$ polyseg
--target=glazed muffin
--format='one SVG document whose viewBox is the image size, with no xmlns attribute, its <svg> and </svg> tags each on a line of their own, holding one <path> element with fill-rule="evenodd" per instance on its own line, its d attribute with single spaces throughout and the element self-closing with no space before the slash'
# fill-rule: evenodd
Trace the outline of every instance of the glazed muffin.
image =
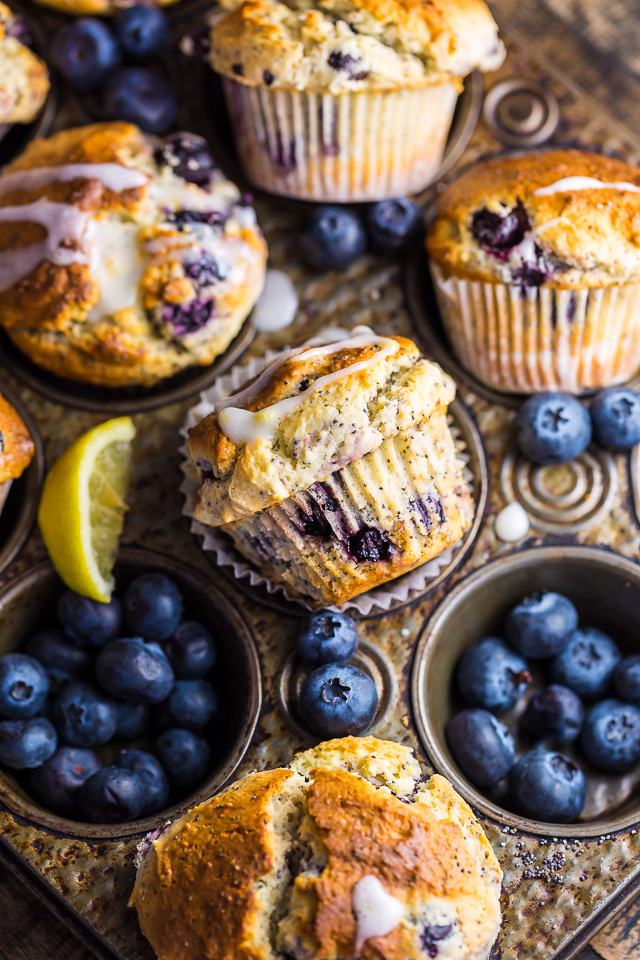
<svg viewBox="0 0 640 960">
<path fill-rule="evenodd" d="M 498 861 L 471 810 L 441 775 L 422 781 L 420 768 L 410 748 L 369 737 L 332 740 L 296 756 L 289 767 L 252 773 L 186 814 L 153 840 L 143 855 L 131 901 L 137 910 L 141 928 L 161 960 L 257 960 L 322 960 L 381 960 L 487 960 L 501 922 L 499 899 L 502 875 Z"/>
<path fill-rule="evenodd" d="M 222 402 L 188 432 L 189 452 L 203 479 L 192 513 L 200 523 L 220 528 L 265 576 L 313 606 L 344 602 L 437 556 L 459 540 L 472 521 L 473 506 L 447 419 L 447 408 L 455 396 L 455 384 L 436 364 L 422 358 L 416 345 L 401 337 L 380 337 L 363 327 L 353 329 L 350 339 L 317 346 L 311 344 L 279 355 L 253 382 Z"/>
<path fill-rule="evenodd" d="M 568 150 L 494 159 L 477 165 L 441 193 L 427 243 L 436 293 L 444 325 L 460 362 L 484 383 L 501 391 L 532 392 L 558 389 L 577 393 L 627 380 L 640 369 L 640 169 L 620 161 L 590 153 Z"/>
<path fill-rule="evenodd" d="M 233 340 L 263 288 L 267 250 L 252 209 L 245 205 L 236 187 L 213 169 L 200 140 L 182 134 L 162 144 L 147 137 L 137 127 L 124 123 L 106 123 L 62 131 L 49 138 L 32 141 L 24 153 L 0 174 L 0 322 L 15 345 L 37 364 L 62 377 L 106 387 L 149 386 L 190 366 L 210 364 Z"/>
<path fill-rule="evenodd" d="M 72 16 L 82 16 L 87 15 L 96 16 L 107 16 L 114 15 L 130 4 L 124 0 L 34 0 L 40 5 L 51 8 Z M 177 2 L 177 0 L 155 0 L 149 5 L 164 7 Z"/>
<path fill-rule="evenodd" d="M 27 428 L 15 409 L 0 395 L 0 514 L 6 501 L 12 482 L 20 477 L 29 465 L 34 455 L 35 447 Z"/>
<path fill-rule="evenodd" d="M 15 18 L 9 7 L 0 2 L 0 123 L 31 123 L 42 109 L 50 87 L 48 71 L 45 63 L 28 48 L 20 39 L 20 35 L 23 31 L 19 19 Z"/>
<path fill-rule="evenodd" d="M 211 33 L 211 66 L 222 75 L 240 156 L 249 180 L 271 192 L 320 201 L 376 200 L 419 191 L 429 183 L 440 163 L 463 78 L 474 69 L 493 70 L 501 65 L 505 53 L 494 21 L 483 0 L 382 0 L 316 0 L 315 4 L 304 0 L 250 0 L 214 21 Z"/>
</svg>

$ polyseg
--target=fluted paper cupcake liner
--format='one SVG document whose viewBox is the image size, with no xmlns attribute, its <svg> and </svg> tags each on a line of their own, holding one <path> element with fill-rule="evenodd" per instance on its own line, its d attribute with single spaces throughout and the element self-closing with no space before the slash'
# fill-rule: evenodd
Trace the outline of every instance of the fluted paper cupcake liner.
<svg viewBox="0 0 640 960">
<path fill-rule="evenodd" d="M 555 390 L 577 393 L 626 381 L 636 374 L 640 366 L 640 284 L 625 284 L 595 289 L 563 290 L 544 287 L 529 288 L 503 283 L 491 283 L 444 276 L 438 265 L 431 261 L 431 270 L 443 324 L 459 362 L 485 384 L 499 391 L 528 393 Z"/>
<path fill-rule="evenodd" d="M 436 84 L 422 88 L 384 91 L 367 90 L 337 95 L 251 87 L 223 77 L 224 88 L 232 119 L 237 148 L 247 177 L 255 184 L 272 193 L 318 201 L 370 201 L 418 192 L 428 185 L 440 165 L 453 116 L 458 93 L 454 83 Z"/>
</svg>

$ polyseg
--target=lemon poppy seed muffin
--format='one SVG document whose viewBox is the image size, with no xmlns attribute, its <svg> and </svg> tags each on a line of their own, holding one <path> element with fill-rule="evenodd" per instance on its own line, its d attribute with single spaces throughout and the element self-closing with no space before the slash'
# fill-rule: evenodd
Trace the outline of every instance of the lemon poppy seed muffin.
<svg viewBox="0 0 640 960">
<path fill-rule="evenodd" d="M 437 213 L 426 242 L 442 317 L 455 351 L 462 364 L 485 383 L 499 390 L 529 392 L 552 390 L 577 392 L 625 381 L 640 369 L 640 169 L 622 161 L 573 149 L 498 158 L 478 164 L 453 183 L 437 199 Z"/>
<path fill-rule="evenodd" d="M 34 120 L 44 105 L 50 86 L 48 71 L 45 62 L 20 40 L 21 28 L 20 21 L 15 18 L 10 8 L 0 2 L 0 123 L 29 123 Z"/>
<path fill-rule="evenodd" d="M 289 0 L 249 0 L 214 21 L 211 33 L 211 65 L 222 76 L 241 158 L 250 180 L 269 191 L 315 200 L 375 200 L 414 192 L 425 187 L 440 164 L 457 97 L 462 87 L 461 79 L 474 69 L 495 70 L 505 59 L 496 24 L 482 0 Z"/>
<path fill-rule="evenodd" d="M 193 511 L 196 520 L 229 534 L 239 551 L 270 579 L 315 606 L 344 602 L 437 556 L 459 540 L 472 521 L 473 506 L 447 419 L 447 409 L 455 395 L 455 384 L 438 365 L 422 358 L 416 345 L 403 337 L 381 337 L 366 328 L 354 328 L 348 340 L 308 345 L 277 356 L 258 377 L 239 392 L 223 400 L 188 433 L 190 455 L 200 472 L 201 484 Z"/>
<path fill-rule="evenodd" d="M 6 500 L 12 481 L 19 478 L 29 465 L 34 455 L 35 447 L 27 428 L 14 407 L 0 394 L 0 514 Z"/>
<path fill-rule="evenodd" d="M 124 123 L 105 123 L 62 131 L 47 139 L 33 140 L 24 153 L 0 174 L 0 323 L 14 344 L 34 362 L 61 377 L 107 387 L 149 386 L 188 367 L 209 364 L 232 342 L 263 288 L 267 248 L 251 208 L 245 205 L 236 187 L 213 168 L 204 169 L 190 160 L 203 157 L 202 143 L 186 134 L 162 143 L 152 141 L 135 126 Z"/>
<path fill-rule="evenodd" d="M 296 756 L 289 767 L 250 774 L 183 816 L 150 843 L 140 865 L 131 901 L 137 910 L 141 928 L 161 960 L 285 960 L 348 960 L 355 957 L 370 960 L 486 960 L 500 928 L 501 868 L 473 812 L 439 774 L 425 781 L 410 748 L 368 737 L 329 741 Z"/>
</svg>

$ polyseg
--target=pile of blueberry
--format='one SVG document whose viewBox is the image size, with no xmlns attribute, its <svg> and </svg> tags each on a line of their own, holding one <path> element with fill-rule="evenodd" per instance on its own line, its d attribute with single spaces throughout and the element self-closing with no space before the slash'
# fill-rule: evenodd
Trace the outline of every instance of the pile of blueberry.
<svg viewBox="0 0 640 960">
<path fill-rule="evenodd" d="M 493 789 L 508 776 L 506 791 L 495 790 L 517 813 L 545 822 L 573 822 L 584 809 L 587 795 L 587 782 L 579 764 L 554 748 L 577 741 L 584 759 L 594 770 L 611 775 L 629 772 L 640 760 L 640 654 L 623 658 L 615 642 L 598 628 L 578 626 L 578 613 L 569 599 L 556 593 L 542 591 L 526 597 L 510 612 L 504 624 L 504 640 L 487 636 L 468 647 L 458 661 L 454 684 L 468 707 L 457 714 L 447 727 L 447 738 L 452 755 L 470 781 L 480 787 Z M 512 710 L 513 723 L 523 741 L 534 746 L 517 760 L 513 733 L 494 714 Z M 540 663 L 546 685 L 525 699 L 534 663 Z"/>
<path fill-rule="evenodd" d="M 0 660 L 0 764 L 25 774 L 25 782 L 39 802 L 60 815 L 103 823 L 125 822 L 157 813 L 201 783 L 212 767 L 211 741 L 221 732 L 222 704 L 218 693 L 207 679 L 217 658 L 214 640 L 202 623 L 182 619 L 183 599 L 174 581 L 159 573 L 145 573 L 132 581 L 119 601 L 116 597 L 105 605 L 66 591 L 56 604 L 60 628 L 45 629 L 30 638 L 23 653 L 10 653 Z M 155 752 L 130 747 L 151 743 Z M 94 748 L 103 748 L 99 757 Z"/>
<path fill-rule="evenodd" d="M 324 739 L 358 735 L 366 731 L 372 724 L 378 710 L 378 696 L 375 684 L 369 675 L 349 662 L 358 649 L 358 636 L 355 622 L 347 615 L 322 609 L 302 620 L 297 639 L 297 652 L 300 660 L 315 667 L 304 680 L 298 697 L 298 711 L 308 729 Z"/>
<path fill-rule="evenodd" d="M 624 387 L 611 387 L 598 394 L 588 410 L 576 397 L 557 392 L 538 394 L 528 399 L 519 410 L 516 421 L 517 441 L 520 450 L 534 463 L 545 465 L 567 462 L 582 454 L 594 438 L 602 447 L 616 451 L 628 450 L 640 443 L 640 398 L 635 391 Z"/>
<path fill-rule="evenodd" d="M 93 17 L 82 17 L 66 24 L 58 30 L 53 40 L 51 51 L 52 62 L 72 88 L 80 92 L 101 91 L 100 119 L 126 120 L 151 133 L 162 133 L 172 124 L 177 112 L 176 99 L 161 63 L 157 59 L 169 43 L 169 23 L 163 12 L 155 6 L 135 5 L 123 9 L 110 23 Z"/>
</svg>

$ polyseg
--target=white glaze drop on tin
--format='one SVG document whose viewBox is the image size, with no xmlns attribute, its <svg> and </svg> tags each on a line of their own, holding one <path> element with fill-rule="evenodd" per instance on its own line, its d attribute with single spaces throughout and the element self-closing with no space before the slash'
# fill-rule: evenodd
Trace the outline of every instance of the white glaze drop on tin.
<svg viewBox="0 0 640 960">
<path fill-rule="evenodd" d="M 41 242 L 0 252 L 0 291 L 4 291 L 23 279 L 45 259 L 56 265 L 65 265 L 88 262 L 88 258 L 83 248 L 90 214 L 70 205 L 43 200 L 39 200 L 29 204 L 0 208 L 0 222 L 33 222 L 42 225 L 47 231 L 47 235 Z"/>
<path fill-rule="evenodd" d="M 365 875 L 354 886 L 352 894 L 352 908 L 356 917 L 357 925 L 355 943 L 355 956 L 358 957 L 365 942 L 372 938 L 385 936 L 392 932 L 403 919 L 405 912 L 405 907 L 398 899 L 386 891 L 379 879 L 373 875 Z"/>
<path fill-rule="evenodd" d="M 286 273 L 276 270 L 268 270 L 266 277 L 264 289 L 253 310 L 252 321 L 257 330 L 263 332 L 273 332 L 289 326 L 294 320 L 298 306 L 298 298 L 294 285 Z"/>
<path fill-rule="evenodd" d="M 525 510 L 520 503 L 514 501 L 502 509 L 497 515 L 494 522 L 494 530 L 497 537 L 504 542 L 511 543 L 524 539 L 528 534 L 530 527 L 530 523 L 529 518 Z"/>
<path fill-rule="evenodd" d="M 586 190 L 608 189 L 620 192 L 633 192 L 640 193 L 640 187 L 625 181 L 613 182 L 604 182 L 595 178 L 576 176 L 561 179 L 553 183 L 535 190 L 532 196 L 544 196 L 562 192 L 566 192 Z"/>
<path fill-rule="evenodd" d="M 116 163 L 79 163 L 53 167 L 42 167 L 8 173 L 0 177 L 0 194 L 19 189 L 26 190 L 35 190 L 56 182 L 69 182 L 75 179 L 97 180 L 114 193 L 143 186 L 147 183 L 147 176 L 139 170 Z"/>
</svg>

